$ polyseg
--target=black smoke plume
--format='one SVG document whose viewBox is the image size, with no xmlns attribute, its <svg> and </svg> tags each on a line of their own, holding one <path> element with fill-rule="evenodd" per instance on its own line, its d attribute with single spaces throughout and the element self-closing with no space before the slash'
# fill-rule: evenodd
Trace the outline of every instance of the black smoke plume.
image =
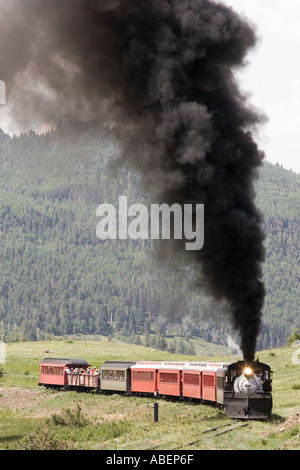
<svg viewBox="0 0 300 470">
<path fill-rule="evenodd" d="M 156 201 L 205 204 L 205 244 L 203 249 L 193 254 L 206 288 L 215 298 L 225 301 L 231 313 L 234 325 L 241 335 L 241 348 L 246 358 L 254 357 L 264 298 L 261 265 L 264 258 L 262 221 L 254 203 L 253 180 L 263 157 L 252 137 L 253 132 L 263 119 L 248 103 L 235 78 L 235 72 L 245 65 L 245 56 L 258 43 L 254 27 L 225 4 L 206 0 L 0 0 L 0 73 L 7 86 L 7 100 L 14 120 L 22 127 L 42 123 L 54 124 L 63 119 L 95 119 L 115 126 L 118 131 L 123 158 L 140 170 L 148 187 L 156 194 Z"/>
</svg>

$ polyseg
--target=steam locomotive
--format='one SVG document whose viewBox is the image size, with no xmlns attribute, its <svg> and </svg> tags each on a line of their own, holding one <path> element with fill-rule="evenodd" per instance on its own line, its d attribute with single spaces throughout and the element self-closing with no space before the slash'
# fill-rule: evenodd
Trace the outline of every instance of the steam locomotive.
<svg viewBox="0 0 300 470">
<path fill-rule="evenodd" d="M 231 418 L 246 419 L 265 419 L 271 414 L 272 406 L 271 370 L 269 366 L 256 360 L 249 362 L 244 360 L 234 363 L 169 362 L 143 361 L 139 362 L 107 361 L 97 369 L 90 366 L 85 359 L 69 359 L 47 358 L 40 363 L 40 376 L 39 385 L 49 388 L 64 388 L 68 390 L 85 391 L 94 391 L 98 393 L 121 393 L 132 395 L 159 397 L 175 397 L 182 399 L 198 400 L 199 402 L 214 405 L 224 410 L 226 415 Z"/>
</svg>

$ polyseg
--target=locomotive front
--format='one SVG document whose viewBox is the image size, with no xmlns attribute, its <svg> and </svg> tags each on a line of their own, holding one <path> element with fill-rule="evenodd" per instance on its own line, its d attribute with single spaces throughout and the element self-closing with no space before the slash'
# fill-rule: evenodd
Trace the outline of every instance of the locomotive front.
<svg viewBox="0 0 300 470">
<path fill-rule="evenodd" d="M 265 419 L 271 414 L 272 406 L 271 370 L 269 366 L 258 361 L 250 361 L 245 360 L 229 365 L 225 378 L 224 403 L 224 408 L 226 415 L 232 418 L 249 419 Z"/>
</svg>

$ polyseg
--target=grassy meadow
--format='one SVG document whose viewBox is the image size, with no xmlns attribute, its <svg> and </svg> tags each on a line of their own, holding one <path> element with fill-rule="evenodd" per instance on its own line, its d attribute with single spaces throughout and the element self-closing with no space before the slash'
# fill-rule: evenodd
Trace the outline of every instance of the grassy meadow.
<svg viewBox="0 0 300 470">
<path fill-rule="evenodd" d="M 38 387 L 39 375 L 39 362 L 46 357 L 84 358 L 97 367 L 106 360 L 161 360 L 210 361 L 221 360 L 227 362 L 239 360 L 239 356 L 219 356 L 213 346 L 201 344 L 206 355 L 184 356 L 135 345 L 105 341 L 57 340 L 58 341 L 13 343 L 5 345 L 6 355 L 4 364 L 0 364 L 3 374 L 0 378 L 0 450 L 56 450 L 146 450 L 150 449 L 163 450 L 187 449 L 192 450 L 300 450 L 299 414 L 300 408 L 300 364 L 293 364 L 292 358 L 293 348 L 287 348 L 262 351 L 257 354 L 260 361 L 270 364 L 274 373 L 273 380 L 273 412 L 268 420 L 243 423 L 231 420 L 221 411 L 210 406 L 169 400 L 156 400 L 152 398 L 128 397 L 116 394 L 108 395 L 48 390 Z M 155 423 L 153 417 L 153 406 L 154 402 L 159 402 L 159 420 Z M 220 428 L 210 432 L 202 432 L 214 428 Z M 227 427 L 230 432 L 220 433 Z M 237 427 L 244 423 L 244 427 Z"/>
</svg>

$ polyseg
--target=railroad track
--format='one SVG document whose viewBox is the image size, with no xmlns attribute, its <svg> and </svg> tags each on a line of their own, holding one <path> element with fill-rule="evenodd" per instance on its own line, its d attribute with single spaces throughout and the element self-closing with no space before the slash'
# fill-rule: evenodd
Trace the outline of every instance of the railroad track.
<svg viewBox="0 0 300 470">
<path fill-rule="evenodd" d="M 213 437 L 232 431 L 238 428 L 248 426 L 249 423 L 243 423 L 236 426 L 229 427 L 226 429 L 218 432 L 214 434 L 212 434 L 212 438 Z M 201 438 L 194 440 L 186 443 L 179 446 L 176 446 L 172 449 L 168 449 L 171 450 L 175 450 L 192 445 L 193 445 L 201 441 Z M 202 434 L 210 433 L 211 432 L 217 430 L 224 426 L 221 426 L 217 428 L 213 428 L 209 430 L 203 431 Z"/>
<path fill-rule="evenodd" d="M 203 435 L 212 433 L 211 436 L 214 437 L 219 435 L 224 434 L 239 428 L 243 427 L 248 426 L 249 422 L 233 425 L 239 421 L 235 421 L 234 423 L 228 423 L 220 426 L 212 427 L 195 434 L 192 438 L 193 440 L 180 445 L 176 445 L 172 448 L 168 448 L 168 450 L 177 450 L 181 448 L 196 444 L 198 442 L 202 439 Z M 170 441 L 168 442 L 159 444 L 159 445 L 145 449 L 146 450 L 159 450 L 160 447 L 172 444 L 175 444 L 175 441 Z M 197 439 L 194 438 L 197 437 Z"/>
</svg>

